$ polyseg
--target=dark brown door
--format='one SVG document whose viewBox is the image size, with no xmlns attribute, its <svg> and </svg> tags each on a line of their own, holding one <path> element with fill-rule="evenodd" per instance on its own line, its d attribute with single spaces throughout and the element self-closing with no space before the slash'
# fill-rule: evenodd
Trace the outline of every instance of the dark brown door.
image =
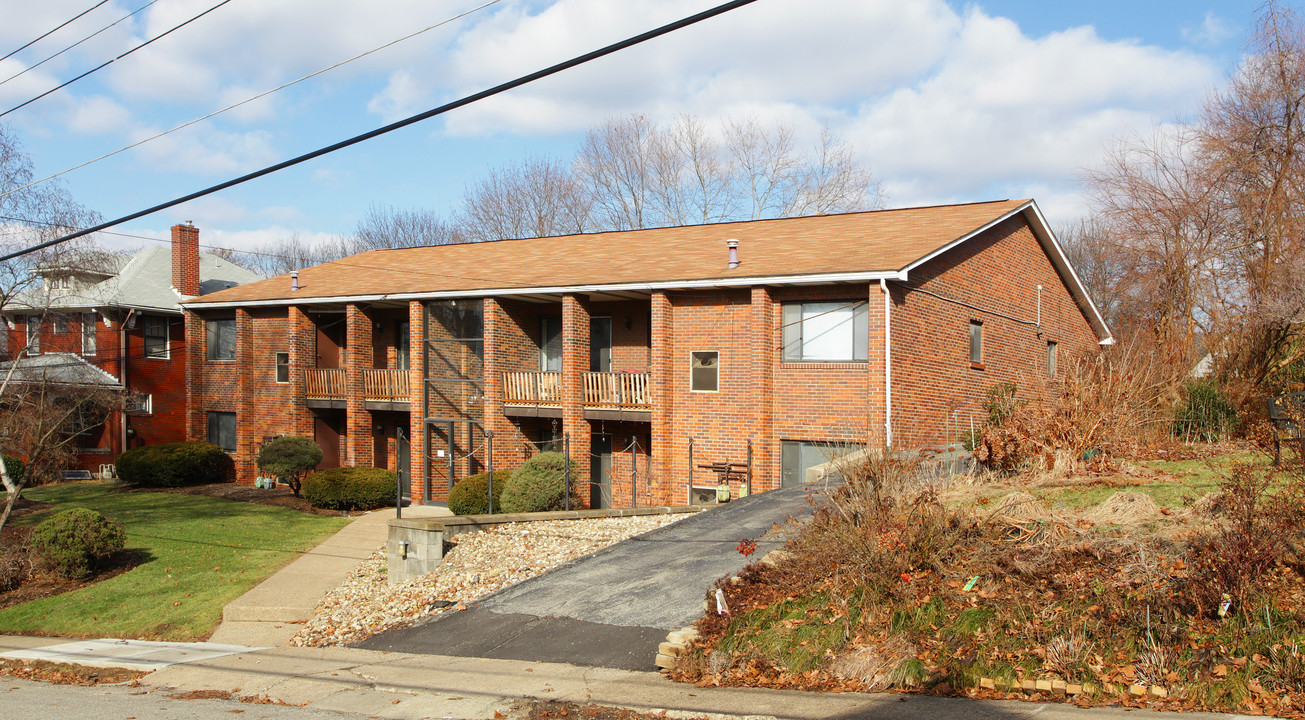
<svg viewBox="0 0 1305 720">
<path fill-rule="evenodd" d="M 340 467 L 340 446 L 342 418 L 317 414 L 314 419 L 314 439 L 322 451 L 323 459 L 319 465 L 319 469 L 327 469 Z"/>
<path fill-rule="evenodd" d="M 345 322 L 343 316 L 325 316 L 316 319 L 317 331 L 317 368 L 331 369 L 344 367 L 344 355 L 346 344 Z"/>
</svg>

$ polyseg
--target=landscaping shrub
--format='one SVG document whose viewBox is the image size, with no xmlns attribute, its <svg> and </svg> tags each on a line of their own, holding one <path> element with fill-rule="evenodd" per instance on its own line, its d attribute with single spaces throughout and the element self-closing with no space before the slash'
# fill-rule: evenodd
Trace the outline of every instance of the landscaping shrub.
<svg viewBox="0 0 1305 720">
<path fill-rule="evenodd" d="M 359 467 L 344 467 L 318 471 L 310 474 L 303 481 L 302 494 L 314 507 L 344 511 L 373 509 L 395 503 L 397 488 L 397 477 L 395 473 L 386 469 Z"/>
<path fill-rule="evenodd" d="M 3 454 L 3 462 L 11 481 L 21 486 L 26 470 L 26 463 L 21 459 L 7 454 Z"/>
<path fill-rule="evenodd" d="M 1181 388 L 1181 398 L 1174 412 L 1172 431 L 1174 435 L 1189 441 L 1213 442 L 1221 439 L 1236 429 L 1238 422 L 1237 411 L 1219 384 L 1212 378 L 1186 381 Z"/>
<path fill-rule="evenodd" d="M 322 461 L 323 455 L 318 445 L 311 439 L 304 437 L 287 436 L 273 439 L 260 448 L 256 460 L 260 472 L 274 476 L 280 481 L 288 484 L 296 497 L 301 496 L 301 488 L 304 477 Z"/>
<path fill-rule="evenodd" d="M 218 445 L 202 442 L 170 442 L 143 446 L 128 451 L 120 455 L 116 463 L 117 477 L 123 482 L 140 487 L 173 487 L 228 482 L 234 479 L 234 465 L 232 460 Z"/>
<path fill-rule="evenodd" d="M 471 515 L 488 513 L 488 472 L 481 472 L 467 477 L 457 482 L 449 493 L 447 508 L 456 515 Z M 503 513 L 501 497 L 505 486 L 514 472 L 510 470 L 496 470 L 493 476 L 494 513 Z"/>
<path fill-rule="evenodd" d="M 17 587 L 29 577 L 31 569 L 30 550 L 27 542 L 16 545 L 11 545 L 0 547 L 0 592 L 12 590 Z"/>
<path fill-rule="evenodd" d="M 501 498 L 504 513 L 549 511 L 564 509 L 566 482 L 565 467 L 566 457 L 560 452 L 542 452 L 530 458 L 514 472 L 504 488 Z M 571 508 L 581 507 L 576 480 L 576 464 L 573 459 L 570 463 L 570 484 L 572 495 Z"/>
<path fill-rule="evenodd" d="M 88 576 L 97 562 L 124 548 L 125 535 L 121 524 L 109 520 L 100 513 L 86 508 L 77 508 L 60 512 L 36 527 L 30 538 L 32 551 L 43 566 L 62 577 L 75 579 Z"/>
</svg>

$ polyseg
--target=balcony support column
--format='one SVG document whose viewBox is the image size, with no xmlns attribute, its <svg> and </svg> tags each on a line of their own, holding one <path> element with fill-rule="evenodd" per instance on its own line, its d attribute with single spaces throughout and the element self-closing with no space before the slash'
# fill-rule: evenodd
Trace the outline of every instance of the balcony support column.
<svg viewBox="0 0 1305 720">
<path fill-rule="evenodd" d="M 673 361 L 673 306 L 665 291 L 653 291 L 650 301 L 650 365 L 649 392 L 651 399 L 649 466 L 652 502 L 664 504 L 687 503 L 687 478 L 677 473 L 674 458 L 687 456 L 687 438 L 683 438 L 683 450 L 677 449 L 673 432 L 674 386 L 672 373 Z"/>
<path fill-rule="evenodd" d="M 428 446 L 428 435 L 425 423 L 427 409 L 425 399 L 425 380 L 427 348 L 425 326 L 426 318 L 423 303 L 413 299 L 408 305 L 409 329 L 409 368 L 408 372 L 409 406 L 409 426 L 408 430 L 409 452 L 409 472 L 411 499 L 414 504 L 424 504 L 427 500 L 426 487 L 429 481 Z"/>
<path fill-rule="evenodd" d="M 584 418 L 584 373 L 590 369 L 590 314 L 587 302 L 574 294 L 563 295 L 562 341 L 563 345 L 562 399 L 563 430 L 570 435 L 571 457 L 576 466 L 575 471 L 576 482 L 581 489 L 579 494 L 587 502 L 590 477 L 590 458 L 591 430 L 589 421 Z"/>
<path fill-rule="evenodd" d="M 300 306 L 289 306 L 287 320 L 289 367 L 289 383 L 293 406 L 297 409 L 289 420 L 290 433 L 296 436 L 314 438 L 314 423 L 312 411 L 305 408 L 306 371 L 316 367 L 316 330 L 312 321 Z"/>
<path fill-rule="evenodd" d="M 348 466 L 373 467 L 375 443 L 372 416 L 365 406 L 365 399 L 363 371 L 373 367 L 373 318 L 358 304 L 348 304 L 346 308 L 346 386 L 345 390 L 346 408 L 346 444 L 345 461 Z"/>
</svg>

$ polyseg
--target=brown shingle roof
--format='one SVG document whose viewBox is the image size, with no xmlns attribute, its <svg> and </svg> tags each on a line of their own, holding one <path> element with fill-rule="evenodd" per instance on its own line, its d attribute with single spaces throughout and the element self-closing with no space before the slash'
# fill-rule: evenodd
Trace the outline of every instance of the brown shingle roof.
<svg viewBox="0 0 1305 720">
<path fill-rule="evenodd" d="M 704 281 L 743 278 L 896 271 L 1025 206 L 1028 200 L 1002 201 L 821 216 L 400 249 L 371 251 L 299 271 L 299 291 L 291 293 L 288 275 L 252 283 L 203 296 L 186 305 L 201 308 L 204 304 L 465 291 L 469 294 L 506 289 Z M 727 268 L 727 239 L 739 239 L 740 268 Z"/>
</svg>

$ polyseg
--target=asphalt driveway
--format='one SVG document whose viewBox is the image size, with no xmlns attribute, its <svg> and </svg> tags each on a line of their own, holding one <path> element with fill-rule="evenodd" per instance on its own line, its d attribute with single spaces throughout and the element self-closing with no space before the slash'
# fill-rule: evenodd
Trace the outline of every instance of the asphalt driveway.
<svg viewBox="0 0 1305 720">
<path fill-rule="evenodd" d="M 782 544 L 773 528 L 810 513 L 807 497 L 816 487 L 801 486 L 750 496 L 707 510 L 655 531 L 625 541 L 600 552 L 482 599 L 465 611 L 443 615 L 423 625 L 388 632 L 365 640 L 356 647 L 399 652 L 558 662 L 635 670 L 651 670 L 657 647 L 669 630 L 690 624 L 702 614 L 702 602 L 713 583 Z M 757 540 L 757 555 L 745 559 L 735 546 L 743 538 Z"/>
</svg>

